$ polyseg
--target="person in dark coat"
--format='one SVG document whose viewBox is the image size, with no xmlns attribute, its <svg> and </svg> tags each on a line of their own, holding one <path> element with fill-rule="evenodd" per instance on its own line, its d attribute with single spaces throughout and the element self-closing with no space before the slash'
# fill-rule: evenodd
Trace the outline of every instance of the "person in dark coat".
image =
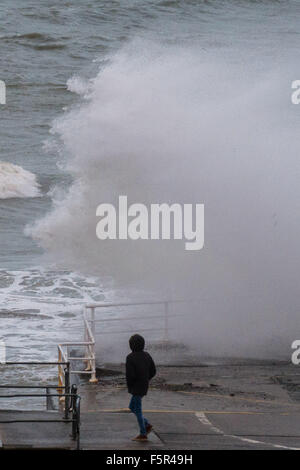
<svg viewBox="0 0 300 470">
<path fill-rule="evenodd" d="M 152 431 L 152 426 L 147 419 L 143 417 L 142 410 L 142 398 L 147 394 L 150 380 L 155 376 L 156 372 L 155 364 L 150 354 L 144 351 L 145 341 L 143 337 L 135 333 L 129 340 L 129 345 L 132 351 L 126 358 L 126 378 L 128 391 L 132 396 L 130 401 L 129 408 L 136 416 L 140 429 L 140 434 L 132 440 L 141 441 L 147 441 L 147 435 Z"/>
</svg>

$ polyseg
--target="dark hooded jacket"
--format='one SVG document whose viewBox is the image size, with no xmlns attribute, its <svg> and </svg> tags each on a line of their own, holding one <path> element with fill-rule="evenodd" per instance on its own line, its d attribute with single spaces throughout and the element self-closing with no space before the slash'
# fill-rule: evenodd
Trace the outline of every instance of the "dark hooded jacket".
<svg viewBox="0 0 300 470">
<path fill-rule="evenodd" d="M 145 342 L 143 337 L 136 334 L 130 338 L 129 343 L 132 353 L 129 354 L 126 359 L 126 376 L 128 391 L 131 395 L 145 396 L 147 393 L 149 385 L 149 381 L 156 375 L 156 368 L 153 360 L 149 353 L 145 352 L 144 349 Z"/>
</svg>

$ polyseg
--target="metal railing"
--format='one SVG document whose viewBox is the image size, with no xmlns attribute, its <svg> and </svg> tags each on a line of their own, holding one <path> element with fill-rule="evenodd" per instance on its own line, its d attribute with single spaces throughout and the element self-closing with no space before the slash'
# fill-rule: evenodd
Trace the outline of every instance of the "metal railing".
<svg viewBox="0 0 300 470">
<path fill-rule="evenodd" d="M 150 301 L 146 302 L 134 302 L 112 303 L 101 303 L 89 304 L 85 306 L 86 311 L 90 311 L 90 319 L 86 316 L 88 323 L 90 323 L 92 332 L 94 339 L 96 336 L 96 331 L 95 327 L 96 323 L 111 322 L 117 321 L 146 320 L 158 319 L 163 320 L 163 325 L 159 328 L 139 328 L 139 332 L 146 331 L 153 331 L 157 330 L 162 331 L 162 336 L 161 340 L 167 342 L 169 339 L 169 320 L 170 316 L 179 316 L 177 315 L 170 315 L 169 308 L 170 303 L 175 303 L 170 301 Z M 145 305 L 156 306 L 162 306 L 164 310 L 163 314 L 150 315 L 122 317 L 116 318 L 117 317 L 109 318 L 101 318 L 97 319 L 95 316 L 96 309 L 103 308 L 133 307 L 140 306 L 147 306 Z M 118 334 L 122 333 L 132 333 L 132 330 L 118 330 L 110 333 Z"/>
<path fill-rule="evenodd" d="M 76 342 L 60 343 L 58 346 L 58 359 L 59 363 L 70 362 L 72 366 L 76 361 L 83 361 L 86 367 L 82 370 L 77 370 L 71 366 L 70 374 L 85 374 L 90 375 L 90 383 L 97 383 L 96 372 L 96 341 L 99 335 L 104 334 L 133 334 L 133 329 L 104 332 L 96 332 L 96 323 L 121 322 L 127 322 L 133 320 L 153 320 L 162 321 L 162 324 L 157 328 L 152 325 L 148 328 L 143 327 L 138 329 L 139 332 L 148 332 L 161 331 L 162 335 L 160 341 L 166 344 L 169 340 L 169 333 L 171 329 L 169 321 L 171 317 L 178 317 L 182 315 L 176 314 L 170 312 L 170 305 L 186 302 L 181 300 L 174 301 L 158 300 L 160 301 L 109 303 L 101 303 L 87 304 L 83 310 L 84 341 Z M 138 307 L 141 306 L 154 306 L 163 308 L 163 313 L 157 314 L 134 316 L 96 318 L 96 310 L 101 309 L 125 307 Z M 69 349 L 73 347 L 78 348 L 84 351 L 83 355 L 77 356 L 72 356 Z M 64 379 L 63 368 L 59 366 L 58 371 L 60 386 L 64 384 Z"/>
<path fill-rule="evenodd" d="M 58 383 L 61 387 L 65 382 L 65 376 L 63 366 L 64 363 L 72 363 L 82 361 L 85 363 L 85 370 L 77 370 L 72 367 L 69 370 L 70 374 L 86 374 L 90 375 L 90 383 L 97 383 L 96 372 L 95 343 L 95 339 L 91 327 L 87 318 L 86 310 L 84 309 L 83 313 L 84 331 L 84 341 L 74 342 L 67 342 L 58 344 Z M 76 349 L 84 349 L 84 356 L 72 356 L 70 353 L 70 347 L 76 347 Z"/>
<path fill-rule="evenodd" d="M 53 362 L 6 362 L 0 366 L 39 365 L 66 365 L 64 377 L 65 384 L 60 386 L 47 384 L 43 385 L 0 385 L 0 389 L 4 389 L 8 390 L 12 389 L 17 390 L 38 390 L 45 389 L 47 393 L 29 393 L 0 394 L 0 399 L 23 398 L 46 398 L 46 410 L 54 409 L 52 399 L 57 396 L 60 400 L 64 398 L 64 411 L 62 419 L 49 419 L 45 420 L 41 419 L 26 419 L 0 420 L 0 424 L 27 423 L 72 423 L 72 439 L 77 441 L 77 446 L 76 447 L 79 451 L 80 445 L 80 397 L 77 392 L 77 388 L 74 384 L 70 389 L 70 363 L 68 362 L 63 363 Z M 56 394 L 51 393 L 51 389 L 54 389 L 58 390 Z M 71 412 L 71 419 L 69 417 Z"/>
</svg>

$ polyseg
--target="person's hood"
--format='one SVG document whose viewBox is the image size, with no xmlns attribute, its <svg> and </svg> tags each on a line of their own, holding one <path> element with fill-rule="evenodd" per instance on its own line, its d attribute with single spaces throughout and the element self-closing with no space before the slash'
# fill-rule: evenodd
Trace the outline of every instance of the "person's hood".
<svg viewBox="0 0 300 470">
<path fill-rule="evenodd" d="M 130 338 L 129 343 L 130 347 L 133 352 L 143 351 L 145 345 L 145 341 L 143 337 L 137 333 Z"/>
</svg>

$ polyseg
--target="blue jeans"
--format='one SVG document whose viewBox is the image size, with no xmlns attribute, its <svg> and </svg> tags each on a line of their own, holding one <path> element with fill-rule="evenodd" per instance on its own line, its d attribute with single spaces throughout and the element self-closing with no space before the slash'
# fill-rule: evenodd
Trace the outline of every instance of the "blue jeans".
<svg viewBox="0 0 300 470">
<path fill-rule="evenodd" d="M 142 397 L 137 395 L 133 395 L 131 399 L 129 404 L 129 408 L 131 412 L 135 414 L 140 428 L 140 434 L 144 436 L 147 435 L 146 428 L 146 427 L 149 423 L 146 418 L 143 417 L 142 410 Z"/>
</svg>

